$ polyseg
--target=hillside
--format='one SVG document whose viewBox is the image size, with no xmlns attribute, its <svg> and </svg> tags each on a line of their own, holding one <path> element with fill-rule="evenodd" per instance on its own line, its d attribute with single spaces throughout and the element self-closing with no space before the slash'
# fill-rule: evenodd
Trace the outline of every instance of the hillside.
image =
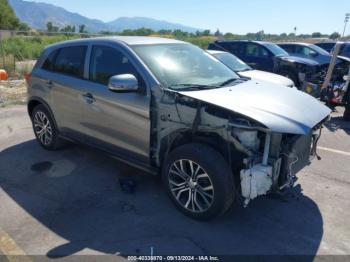
<svg viewBox="0 0 350 262">
<path fill-rule="evenodd" d="M 110 31 L 120 32 L 126 29 L 136 29 L 144 27 L 157 31 L 162 29 L 171 30 L 178 29 L 189 32 L 194 32 L 198 29 L 174 23 L 143 17 L 122 17 L 118 18 L 113 21 L 106 23 L 100 20 L 88 18 L 76 13 L 73 13 L 63 8 L 51 4 L 34 2 L 19 0 L 9 0 L 9 3 L 12 7 L 20 20 L 27 23 L 30 27 L 38 29 L 46 29 L 46 24 L 51 21 L 56 26 L 63 27 L 67 25 L 76 26 L 76 27 L 82 24 L 86 25 L 86 29 L 90 32 L 96 32 L 105 30 Z"/>
</svg>

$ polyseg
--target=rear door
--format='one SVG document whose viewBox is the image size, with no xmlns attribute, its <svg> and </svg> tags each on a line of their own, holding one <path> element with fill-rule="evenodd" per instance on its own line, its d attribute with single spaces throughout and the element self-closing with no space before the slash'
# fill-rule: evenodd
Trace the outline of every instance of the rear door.
<svg viewBox="0 0 350 262">
<path fill-rule="evenodd" d="M 66 132 L 72 131 L 79 132 L 81 129 L 80 120 L 82 111 L 83 101 L 79 98 L 80 91 L 87 82 L 84 78 L 84 67 L 87 49 L 87 45 L 75 45 L 60 48 L 51 53 L 43 65 L 43 69 L 46 71 L 44 80 L 50 94 L 50 106 L 61 131 Z"/>
<path fill-rule="evenodd" d="M 284 44 L 279 46 L 284 49 L 289 55 L 296 55 L 295 45 Z"/>
<path fill-rule="evenodd" d="M 128 53 L 124 48 L 117 45 L 100 44 L 90 46 L 89 51 L 89 82 L 81 91 L 80 96 L 86 100 L 83 107 L 83 115 L 81 120 L 83 128 L 83 132 L 93 139 L 94 137 L 94 142 L 108 150 L 117 153 L 118 151 L 123 153 L 123 157 L 130 158 L 134 160 L 148 161 L 149 153 L 150 131 L 150 121 L 149 117 L 150 103 L 150 94 L 143 77 L 136 68 L 133 56 Z M 119 92 L 113 92 L 108 89 L 108 81 L 110 77 L 121 74 L 133 74 L 138 80 L 140 91 L 127 93 Z"/>
</svg>

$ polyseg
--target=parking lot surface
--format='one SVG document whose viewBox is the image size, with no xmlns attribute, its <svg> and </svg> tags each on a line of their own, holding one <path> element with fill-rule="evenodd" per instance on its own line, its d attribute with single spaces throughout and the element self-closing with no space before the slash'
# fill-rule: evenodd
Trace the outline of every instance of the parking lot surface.
<svg viewBox="0 0 350 262">
<path fill-rule="evenodd" d="M 246 208 L 235 205 L 225 216 L 209 222 L 200 222 L 189 219 L 176 210 L 166 195 L 161 183 L 158 179 L 123 164 L 96 150 L 80 145 L 70 144 L 62 150 L 54 152 L 45 151 L 35 142 L 30 122 L 24 105 L 0 109 L 0 252 L 6 255 L 12 250 L 12 254 L 43 255 L 48 258 L 57 256 L 66 257 L 79 254 L 100 255 L 106 254 L 119 256 L 123 261 L 126 255 L 150 255 L 152 249 L 154 255 L 200 255 L 204 254 L 217 255 L 250 254 L 269 255 L 307 255 L 311 256 L 329 254 L 350 255 L 350 123 L 342 122 L 340 113 L 336 113 L 324 129 L 319 151 L 322 161 L 315 161 L 298 174 L 299 179 L 295 188 L 285 198 L 273 197 L 262 197 L 254 201 Z M 120 187 L 119 179 L 133 179 L 137 185 L 133 193 L 124 192 Z"/>
</svg>

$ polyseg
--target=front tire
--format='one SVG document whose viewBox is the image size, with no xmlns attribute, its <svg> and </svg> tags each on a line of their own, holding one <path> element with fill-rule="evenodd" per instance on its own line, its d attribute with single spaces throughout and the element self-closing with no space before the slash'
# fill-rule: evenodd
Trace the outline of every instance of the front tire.
<svg viewBox="0 0 350 262">
<path fill-rule="evenodd" d="M 232 204 L 234 199 L 234 185 L 232 172 L 224 158 L 215 150 L 208 146 L 201 144 L 188 144 L 179 147 L 173 150 L 166 159 L 163 169 L 163 181 L 170 197 L 180 211 L 188 216 L 198 220 L 208 220 L 225 213 Z"/>
<path fill-rule="evenodd" d="M 40 145 L 44 148 L 48 150 L 55 150 L 59 148 L 62 143 L 58 133 L 59 133 L 54 121 L 51 115 L 44 105 L 39 105 L 34 108 L 32 112 L 31 119 L 35 136 Z"/>
</svg>

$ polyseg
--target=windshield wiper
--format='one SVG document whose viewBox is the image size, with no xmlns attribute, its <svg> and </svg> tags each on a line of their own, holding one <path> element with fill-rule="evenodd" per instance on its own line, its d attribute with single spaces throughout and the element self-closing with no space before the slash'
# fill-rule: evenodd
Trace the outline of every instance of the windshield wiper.
<svg viewBox="0 0 350 262">
<path fill-rule="evenodd" d="M 187 83 L 183 83 L 185 84 L 178 84 L 170 85 L 169 88 L 178 87 L 184 87 L 182 88 L 176 88 L 176 90 L 185 90 L 192 89 L 201 90 L 210 89 L 219 88 L 222 86 L 211 85 L 193 84 Z"/>
<path fill-rule="evenodd" d="M 253 69 L 249 68 L 244 68 L 246 69 L 238 70 L 236 71 L 238 72 L 243 72 L 250 71 Z"/>
<path fill-rule="evenodd" d="M 225 86 L 233 82 L 235 82 L 239 80 L 239 81 L 242 79 L 238 78 L 232 78 L 228 79 L 228 80 L 221 83 L 220 86 L 221 87 Z"/>
</svg>

